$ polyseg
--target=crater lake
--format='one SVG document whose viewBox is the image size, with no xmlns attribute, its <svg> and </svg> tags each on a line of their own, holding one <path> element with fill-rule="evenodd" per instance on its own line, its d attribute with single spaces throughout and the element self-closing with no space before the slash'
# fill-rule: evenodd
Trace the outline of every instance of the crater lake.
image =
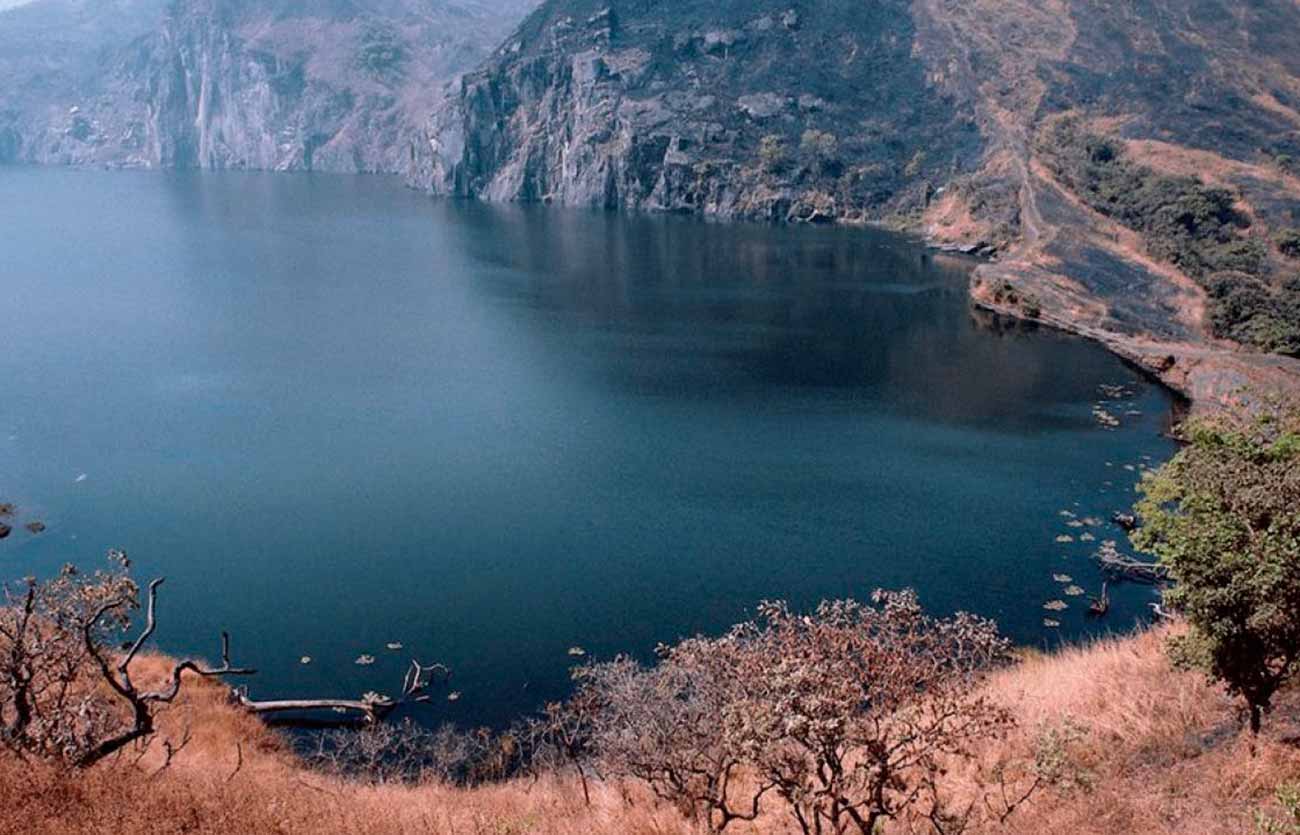
<svg viewBox="0 0 1300 835">
<path fill-rule="evenodd" d="M 19 528 L 0 546 L 4 577 L 51 573 L 66 561 L 97 568 L 110 547 L 128 551 L 138 580 L 163 575 L 157 639 L 162 651 L 216 656 L 220 631 L 232 633 L 234 660 L 260 670 L 247 684 L 258 699 L 397 693 L 410 658 L 450 665 L 460 700 L 420 706 L 421 720 L 498 725 L 566 692 L 575 646 L 597 659 L 627 652 L 649 660 L 656 644 L 744 620 L 759 599 L 788 599 L 794 606 L 910 586 L 936 614 L 962 609 L 996 619 L 1015 641 L 1036 646 L 1132 626 L 1154 598 L 1144 587 L 1118 586 L 1108 618 L 1089 622 L 1085 597 L 1064 596 L 1061 574 L 1095 595 L 1102 581 L 1093 554 L 1104 540 L 1126 541 L 1109 517 L 1130 506 L 1141 470 L 1168 458 L 1171 397 L 1095 344 L 978 313 L 966 296 L 971 261 L 928 253 L 913 240 L 873 229 L 785 228 L 431 200 L 385 178 L 241 173 L 203 174 L 0 168 L 0 497 L 49 527 L 37 536 Z M 1119 419 L 1116 428 L 1098 423 L 1096 408 Z"/>
</svg>

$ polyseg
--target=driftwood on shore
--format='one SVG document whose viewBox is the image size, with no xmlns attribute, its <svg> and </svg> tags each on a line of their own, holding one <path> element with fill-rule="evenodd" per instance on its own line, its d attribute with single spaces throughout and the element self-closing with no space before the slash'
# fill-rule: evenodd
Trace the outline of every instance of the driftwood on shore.
<svg viewBox="0 0 1300 835">
<path fill-rule="evenodd" d="M 424 665 L 413 659 L 404 678 L 401 698 L 396 700 L 384 695 L 372 692 L 364 695 L 359 699 L 294 699 L 259 701 L 250 699 L 243 688 L 232 690 L 232 701 L 253 714 L 269 717 L 288 716 L 292 718 L 275 720 L 285 724 L 317 726 L 323 724 L 337 724 L 308 718 L 296 719 L 291 717 L 302 717 L 329 712 L 343 715 L 343 722 L 358 719 L 370 724 L 382 721 L 403 703 L 426 700 L 425 692 L 435 680 L 446 680 L 450 678 L 450 670 L 442 664 Z"/>
<path fill-rule="evenodd" d="M 1124 555 L 1119 552 L 1115 542 L 1109 540 L 1104 542 L 1096 555 L 1104 573 L 1113 579 L 1153 584 L 1161 583 L 1168 579 L 1167 569 L 1159 564 L 1143 562 Z"/>
</svg>

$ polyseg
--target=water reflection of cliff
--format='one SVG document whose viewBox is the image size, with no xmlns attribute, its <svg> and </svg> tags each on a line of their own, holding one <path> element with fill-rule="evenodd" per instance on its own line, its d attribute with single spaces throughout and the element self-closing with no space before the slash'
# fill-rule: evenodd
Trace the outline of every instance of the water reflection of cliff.
<svg viewBox="0 0 1300 835">
<path fill-rule="evenodd" d="M 1019 423 L 1026 419 L 1026 402 L 1043 412 L 1093 398 L 1097 376 L 1114 370 L 1114 361 L 1092 344 L 981 315 L 970 307 L 966 291 L 969 260 L 929 254 L 910 239 L 873 229 L 781 229 L 749 224 L 718 224 L 678 218 L 632 217 L 557 209 L 456 204 L 441 207 L 469 256 L 493 267 L 478 288 L 496 302 L 542 312 L 544 320 L 572 331 L 583 363 L 606 384 L 630 386 L 649 393 L 672 392 L 708 397 L 736 396 L 771 385 L 842 390 L 845 398 L 936 420 Z M 554 341 L 538 339 L 538 350 L 554 349 Z"/>
</svg>

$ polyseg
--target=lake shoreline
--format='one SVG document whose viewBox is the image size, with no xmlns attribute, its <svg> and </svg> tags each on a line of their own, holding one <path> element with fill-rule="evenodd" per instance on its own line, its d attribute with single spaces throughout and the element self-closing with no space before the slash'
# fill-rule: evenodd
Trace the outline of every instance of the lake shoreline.
<svg viewBox="0 0 1300 835">
<path fill-rule="evenodd" d="M 1127 364 L 1176 395 L 1183 408 L 1175 407 L 1176 424 L 1189 417 L 1211 414 L 1228 409 L 1248 408 L 1262 396 L 1252 394 L 1300 396 L 1300 361 L 1282 355 L 1257 353 L 1217 344 L 1162 340 L 1151 336 L 1122 334 L 1087 322 L 1063 309 L 1037 308 L 1027 311 L 1022 304 L 1000 298 L 996 289 L 998 280 L 985 271 L 985 264 L 971 274 L 970 302 L 977 308 L 1022 321 L 1041 325 L 1098 343 Z M 1031 291 L 1035 285 L 1031 279 L 1022 283 Z"/>
</svg>

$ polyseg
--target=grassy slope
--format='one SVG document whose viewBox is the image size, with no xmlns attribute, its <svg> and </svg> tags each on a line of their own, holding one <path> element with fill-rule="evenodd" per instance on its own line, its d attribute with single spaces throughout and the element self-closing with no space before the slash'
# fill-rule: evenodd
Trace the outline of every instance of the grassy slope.
<svg viewBox="0 0 1300 835">
<path fill-rule="evenodd" d="M 700 830 L 634 789 L 629 806 L 617 785 L 599 785 L 588 808 L 577 785 L 563 780 L 465 790 L 437 787 L 362 787 L 304 772 L 285 754 L 276 738 L 256 721 L 227 707 L 220 687 L 199 685 L 166 721 L 171 731 L 190 723 L 194 738 L 166 772 L 153 776 L 159 754 L 153 751 L 135 766 L 125 759 L 77 779 L 0 757 L 0 833 L 235 833 L 419 833 L 576 835 L 590 833 L 688 833 Z M 1086 731 L 1070 750 L 1073 763 L 1091 774 L 1091 789 L 1047 795 L 996 831 L 1007 833 L 1206 835 L 1252 832 L 1254 810 L 1266 806 L 1277 784 L 1300 778 L 1300 693 L 1289 693 L 1271 719 L 1268 736 L 1252 759 L 1237 734 L 1231 703 L 1195 675 L 1172 672 L 1161 652 L 1162 635 L 1151 633 L 1030 659 L 990 681 L 990 692 L 1016 706 L 1023 730 L 986 750 L 986 757 L 1023 756 L 1030 753 L 1039 728 L 1071 719 Z M 773 833 L 792 831 L 776 805 L 753 826 L 734 825 L 728 832 Z"/>
</svg>

